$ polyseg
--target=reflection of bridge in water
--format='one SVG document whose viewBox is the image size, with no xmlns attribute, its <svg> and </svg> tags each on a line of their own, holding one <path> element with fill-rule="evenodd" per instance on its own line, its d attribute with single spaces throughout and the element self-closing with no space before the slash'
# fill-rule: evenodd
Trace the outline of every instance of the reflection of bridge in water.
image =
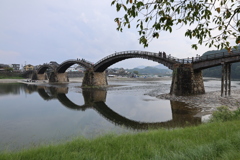
<svg viewBox="0 0 240 160">
<path fill-rule="evenodd" d="M 107 91 L 103 90 L 89 89 L 82 89 L 82 93 L 84 100 L 84 104 L 80 105 L 73 103 L 65 94 L 69 92 L 67 87 L 63 88 L 51 87 L 38 86 L 37 91 L 41 97 L 45 100 L 58 99 L 61 104 L 70 109 L 84 111 L 87 109 L 92 109 L 96 111 L 103 117 L 116 125 L 124 126 L 128 128 L 141 130 L 161 128 L 162 127 L 170 128 L 175 127 L 180 127 L 188 125 L 196 125 L 201 123 L 201 117 L 194 117 L 200 110 L 196 108 L 191 108 L 185 107 L 184 103 L 171 101 L 172 119 L 168 121 L 162 122 L 141 122 L 129 119 L 115 112 L 105 104 L 106 99 Z"/>
</svg>

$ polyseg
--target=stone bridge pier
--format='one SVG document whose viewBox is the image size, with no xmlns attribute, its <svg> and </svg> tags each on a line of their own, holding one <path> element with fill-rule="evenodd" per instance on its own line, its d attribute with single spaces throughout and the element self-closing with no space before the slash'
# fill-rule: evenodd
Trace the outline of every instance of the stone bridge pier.
<svg viewBox="0 0 240 160">
<path fill-rule="evenodd" d="M 66 72 L 65 73 L 61 73 L 53 72 L 50 74 L 49 81 L 50 82 L 56 82 L 60 83 L 69 82 L 69 80 L 68 76 Z"/>
<path fill-rule="evenodd" d="M 173 69 L 172 81 L 170 93 L 172 95 L 180 96 L 195 95 L 200 94 L 204 94 L 205 92 L 203 81 L 202 72 L 201 70 L 194 70 L 192 66 L 192 64 L 174 64 Z"/>
<path fill-rule="evenodd" d="M 48 78 L 47 79 L 47 74 L 45 73 L 41 74 L 37 74 L 37 73 L 38 72 L 34 71 L 31 78 L 33 80 L 47 80 Z"/>
<path fill-rule="evenodd" d="M 85 70 L 85 71 L 84 77 L 82 83 L 82 87 L 99 87 L 108 85 L 106 74 L 105 70 L 104 72 L 94 72 L 93 68 L 89 68 Z"/>
</svg>

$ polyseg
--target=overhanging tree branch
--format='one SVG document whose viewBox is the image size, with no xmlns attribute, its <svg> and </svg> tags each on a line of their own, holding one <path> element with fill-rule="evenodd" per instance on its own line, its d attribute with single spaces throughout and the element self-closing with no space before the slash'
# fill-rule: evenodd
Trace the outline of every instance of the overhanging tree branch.
<svg viewBox="0 0 240 160">
<path fill-rule="evenodd" d="M 117 12 L 123 8 L 125 12 L 122 18 L 116 18 L 115 20 L 118 26 L 116 30 L 122 31 L 125 26 L 129 26 L 127 27 L 130 28 L 130 23 L 134 23 L 133 19 L 137 20 L 136 26 L 139 30 L 139 43 L 146 47 L 148 46 L 149 40 L 155 38 L 159 38 L 159 32 L 164 31 L 172 32 L 172 26 L 183 26 L 187 25 L 191 26 L 196 25 L 193 29 L 186 30 L 185 35 L 190 38 L 196 38 L 199 44 L 205 43 L 210 47 L 213 45 L 219 49 L 225 48 L 230 50 L 234 45 L 229 43 L 229 37 L 235 38 L 237 44 L 240 36 L 240 22 L 238 18 L 240 11 L 240 7 L 237 0 L 190 0 L 192 1 L 184 0 L 167 0 L 169 1 L 163 0 L 113 0 L 111 5 L 116 5 Z M 213 36 L 214 31 L 218 31 L 217 36 Z M 193 44 L 192 47 L 197 49 L 197 44 Z"/>
</svg>

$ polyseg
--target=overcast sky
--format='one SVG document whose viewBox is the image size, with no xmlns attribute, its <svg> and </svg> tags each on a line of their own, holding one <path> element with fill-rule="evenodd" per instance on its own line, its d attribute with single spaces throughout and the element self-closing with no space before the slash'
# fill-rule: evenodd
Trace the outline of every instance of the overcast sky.
<svg viewBox="0 0 240 160">
<path fill-rule="evenodd" d="M 216 48 L 209 49 L 203 46 L 196 50 L 190 48 L 193 41 L 185 37 L 183 29 L 174 30 L 173 33 L 161 33 L 159 39 L 151 42 L 148 48 L 144 48 L 138 42 L 138 33 L 134 25 L 132 29 L 124 29 L 122 33 L 116 30 L 117 26 L 113 19 L 121 15 L 116 12 L 115 6 L 111 6 L 111 0 L 89 0 L 85 1 L 81 0 L 0 0 L 0 63 L 9 64 L 15 63 L 23 65 L 26 63 L 36 65 L 55 61 L 59 63 L 69 59 L 83 58 L 90 61 L 95 62 L 115 52 L 131 50 L 144 50 L 154 52 L 164 51 L 169 54 L 175 57 L 182 58 L 196 56 L 196 54 L 202 54 L 208 50 L 212 50 Z M 148 60 L 137 59 L 129 59 L 116 64 L 111 67 L 118 67 L 131 68 L 142 65 L 151 66 L 158 64 Z"/>
</svg>

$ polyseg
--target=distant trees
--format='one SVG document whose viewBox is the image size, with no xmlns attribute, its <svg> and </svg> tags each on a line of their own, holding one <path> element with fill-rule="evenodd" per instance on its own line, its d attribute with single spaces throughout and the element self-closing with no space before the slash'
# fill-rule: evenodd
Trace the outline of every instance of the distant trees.
<svg viewBox="0 0 240 160">
<path fill-rule="evenodd" d="M 133 71 L 134 74 L 138 75 L 140 73 L 137 71 Z"/>
<path fill-rule="evenodd" d="M 7 67 L 3 69 L 8 72 L 12 72 L 13 70 L 14 69 L 10 67 Z"/>
</svg>

